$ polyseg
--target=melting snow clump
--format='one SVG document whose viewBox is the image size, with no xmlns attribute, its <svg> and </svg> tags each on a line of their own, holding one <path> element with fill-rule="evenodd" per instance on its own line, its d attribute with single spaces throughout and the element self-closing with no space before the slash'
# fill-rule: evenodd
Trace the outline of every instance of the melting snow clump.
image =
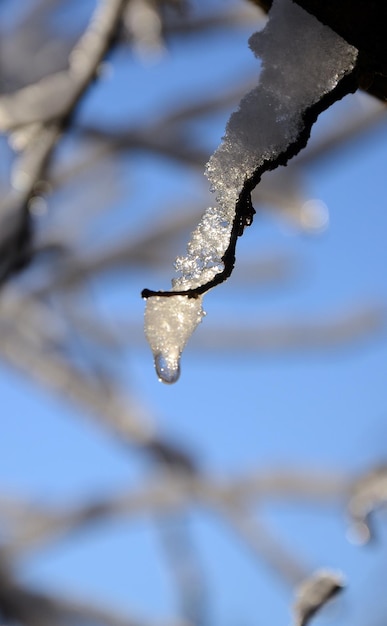
<svg viewBox="0 0 387 626">
<path fill-rule="evenodd" d="M 180 360 L 181 354 L 189 338 L 205 314 L 202 308 L 202 297 L 190 298 L 186 296 L 177 295 L 172 297 L 154 296 L 147 298 L 145 314 L 145 334 L 153 353 L 157 375 L 160 381 L 170 384 L 178 380 L 180 373 Z M 172 291 L 177 291 L 195 288 L 206 283 L 223 269 L 222 256 L 227 247 L 231 229 L 231 225 L 225 218 L 221 210 L 211 207 L 206 210 L 197 227 L 191 235 L 191 239 L 187 246 L 187 256 L 176 258 L 175 269 L 180 275 L 172 280 Z"/>
<path fill-rule="evenodd" d="M 217 195 L 217 199 L 229 220 L 233 219 L 236 203 L 246 181 L 267 162 L 272 162 L 296 142 L 304 127 L 303 116 L 306 110 L 321 100 L 324 95 L 332 91 L 346 74 L 355 67 L 358 51 L 328 27 L 320 23 L 317 19 L 290 0 L 274 0 L 267 25 L 263 31 L 253 34 L 249 41 L 249 45 L 256 56 L 262 59 L 263 68 L 259 85 L 244 97 L 239 106 L 239 110 L 231 115 L 223 141 L 209 161 L 207 168 L 207 175 Z"/>
<path fill-rule="evenodd" d="M 154 356 L 156 371 L 160 381 L 171 384 L 177 381 L 180 374 L 180 357 L 184 347 L 192 333 L 200 322 L 204 314 L 202 307 L 202 298 L 190 298 L 178 295 L 171 297 L 153 296 L 147 300 L 145 315 L 145 333 Z"/>
<path fill-rule="evenodd" d="M 213 208 L 209 207 L 205 212 L 196 228 L 191 235 L 191 239 L 187 246 L 187 255 L 184 257 L 178 257 L 175 262 L 175 269 L 179 272 L 180 276 L 172 281 L 173 289 L 178 290 L 198 287 L 210 281 L 218 273 L 223 270 L 224 266 L 222 257 L 228 245 L 232 226 L 221 208 Z"/>
<path fill-rule="evenodd" d="M 247 182 L 264 171 L 295 144 L 305 128 L 304 114 L 338 85 L 342 78 L 355 68 L 358 51 L 328 27 L 323 25 L 291 0 L 274 0 L 265 29 L 251 36 L 249 43 L 253 53 L 263 61 L 259 85 L 243 98 L 237 111 L 231 115 L 223 141 L 207 164 L 207 174 L 218 203 L 217 207 L 207 209 L 188 243 L 186 256 L 176 258 L 175 266 L 179 276 L 172 281 L 172 292 L 194 289 L 205 285 L 224 269 L 223 257 L 228 248 L 236 211 L 236 205 Z M 188 339 L 203 317 L 202 296 L 195 298 L 177 294 L 169 297 L 154 295 L 147 298 L 145 318 L 145 332 L 153 353 L 159 379 L 170 384 L 178 379 L 180 355 Z"/>
</svg>

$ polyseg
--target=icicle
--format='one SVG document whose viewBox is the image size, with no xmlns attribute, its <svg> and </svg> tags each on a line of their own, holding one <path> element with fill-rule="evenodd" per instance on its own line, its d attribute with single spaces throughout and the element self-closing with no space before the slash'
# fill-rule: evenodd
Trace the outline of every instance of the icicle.
<svg viewBox="0 0 387 626">
<path fill-rule="evenodd" d="M 160 381 L 169 384 L 176 382 L 180 374 L 180 357 L 187 341 L 201 320 L 204 314 L 202 307 L 202 298 L 195 299 L 184 296 L 163 297 L 155 296 L 148 299 L 146 306 L 145 319 L 145 331 L 147 339 L 153 353 L 156 371 Z"/>
<path fill-rule="evenodd" d="M 145 314 L 145 333 L 154 357 L 156 372 L 160 381 L 170 384 L 178 380 L 180 373 L 180 356 L 188 340 L 205 314 L 202 308 L 202 297 L 194 298 L 176 295 L 171 297 L 153 296 L 147 299 Z M 187 249 L 187 257 L 177 257 L 175 267 L 181 276 L 174 279 L 172 291 L 177 291 L 194 288 L 212 279 L 222 268 L 221 257 L 226 247 L 229 238 L 230 226 L 217 209 L 208 208 L 191 236 Z"/>
<path fill-rule="evenodd" d="M 304 146 L 308 132 L 317 114 L 306 116 L 311 109 L 336 88 L 345 76 L 350 75 L 355 67 L 358 51 L 328 27 L 323 25 L 291 0 L 274 0 L 267 25 L 262 33 L 253 34 L 249 43 L 255 55 L 261 57 L 263 67 L 260 84 L 242 99 L 238 111 L 232 114 L 222 143 L 207 164 L 207 174 L 219 206 L 207 209 L 188 243 L 186 256 L 177 258 L 175 266 L 180 275 L 172 281 L 172 290 L 167 297 L 161 292 L 142 292 L 147 299 L 145 319 L 145 332 L 154 354 L 158 376 L 165 382 L 175 382 L 179 375 L 179 360 L 183 348 L 203 316 L 200 297 L 194 298 L 228 277 L 233 268 L 236 239 L 251 222 L 253 210 L 249 211 L 249 205 L 240 202 L 259 180 L 263 172 L 284 163 Z"/>
</svg>

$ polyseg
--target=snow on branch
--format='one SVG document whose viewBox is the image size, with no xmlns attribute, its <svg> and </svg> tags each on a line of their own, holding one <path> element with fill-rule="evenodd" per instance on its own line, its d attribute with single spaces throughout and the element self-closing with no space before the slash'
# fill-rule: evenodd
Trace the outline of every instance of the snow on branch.
<svg viewBox="0 0 387 626">
<path fill-rule="evenodd" d="M 45 77 L 35 84 L 29 85 L 10 95 L 5 95 L 0 98 L 0 131 L 4 132 L 36 122 L 42 123 L 54 120 L 69 115 L 82 94 L 95 77 L 99 66 L 108 49 L 121 17 L 125 2 L 121 0 L 100 0 L 86 30 L 73 49 L 69 58 L 68 69 Z"/>
<path fill-rule="evenodd" d="M 358 51 L 330 29 L 290 0 L 274 0 L 267 25 L 262 33 L 255 33 L 250 39 L 250 46 L 255 55 L 262 59 L 263 69 L 259 85 L 243 98 L 237 112 L 233 113 L 228 123 L 223 141 L 207 164 L 207 174 L 218 203 L 216 207 L 208 208 L 193 233 L 187 247 L 187 255 L 176 259 L 175 267 L 179 275 L 172 282 L 172 289 L 168 291 L 143 290 L 142 296 L 147 299 L 145 317 L 145 332 L 154 356 L 157 374 L 162 382 L 173 383 L 179 378 L 180 356 L 189 338 L 203 317 L 202 295 L 227 279 L 233 271 L 237 239 L 252 222 L 254 213 L 250 195 L 264 172 L 285 164 L 306 145 L 312 125 L 320 113 L 336 100 L 357 88 L 356 65 Z"/>
<path fill-rule="evenodd" d="M 348 511 L 351 523 L 350 532 L 350 538 L 356 542 L 361 544 L 365 544 L 374 538 L 374 530 L 372 526 L 372 521 L 373 513 L 378 510 L 386 507 L 387 501 L 387 468 L 386 464 L 382 464 L 373 468 L 355 480 L 350 491 L 348 507 Z"/>
<path fill-rule="evenodd" d="M 295 626 L 306 626 L 310 620 L 322 607 L 342 590 L 344 586 L 343 576 L 339 573 L 333 572 L 326 570 L 319 570 L 302 582 L 299 586 L 296 593 L 296 600 L 293 607 L 295 620 L 294 622 Z"/>
<path fill-rule="evenodd" d="M 0 203 L 0 284 L 6 281 L 11 274 L 25 266 L 31 259 L 32 253 L 29 203 L 37 193 L 39 185 L 45 177 L 45 172 L 52 153 L 65 127 L 84 93 L 95 78 L 100 64 L 111 45 L 114 34 L 120 21 L 125 4 L 124 0 L 100 0 L 86 30 L 70 55 L 68 69 L 46 77 L 36 83 L 23 88 L 14 93 L 0 97 L 0 132 L 10 132 L 10 143 L 18 154 L 14 164 L 11 182 L 12 186 L 6 197 Z"/>
</svg>

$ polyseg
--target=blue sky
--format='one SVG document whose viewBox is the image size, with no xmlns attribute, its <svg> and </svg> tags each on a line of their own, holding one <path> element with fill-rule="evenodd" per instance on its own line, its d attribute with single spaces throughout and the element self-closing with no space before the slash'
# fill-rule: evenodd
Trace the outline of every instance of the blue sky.
<svg viewBox="0 0 387 626">
<path fill-rule="evenodd" d="M 158 383 L 144 338 L 129 346 L 118 367 L 122 381 L 153 413 L 161 431 L 191 449 L 205 470 L 221 478 L 258 469 L 289 468 L 357 473 L 386 458 L 387 422 L 387 338 L 385 327 L 348 345 L 318 350 L 200 352 L 193 337 L 183 356 L 181 380 L 173 387 Z M 387 309 L 387 227 L 385 169 L 387 150 L 387 120 L 303 169 L 303 181 L 309 197 L 321 199 L 329 209 L 329 228 L 320 235 L 306 237 L 282 222 L 273 212 L 261 210 L 238 247 L 238 259 L 279 251 L 288 255 L 296 267 L 287 279 L 268 285 L 234 287 L 231 280 L 206 296 L 207 326 L 230 320 L 237 324 L 323 318 L 372 303 Z M 137 452 L 129 453 L 71 406 L 51 396 L 4 365 L 0 368 L 0 389 L 3 416 L 0 437 L 0 488 L 42 502 L 63 504 L 129 486 L 137 487 L 150 468 Z M 133 520 L 108 523 L 38 552 L 24 562 L 19 574 L 35 585 L 86 595 L 145 616 L 166 618 L 176 613 L 176 598 L 171 574 L 166 566 L 157 530 L 149 516 Z M 197 93 L 215 92 L 259 68 L 246 44 L 255 24 L 226 34 L 171 42 L 170 54 L 153 66 L 145 67 L 122 52 L 112 57 L 113 75 L 91 89 L 80 110 L 79 119 L 114 126 L 128 119 L 136 124 L 181 98 L 189 102 Z M 386 601 L 378 591 L 377 581 L 385 578 L 386 530 L 382 514 L 377 517 L 378 544 L 362 549 L 348 542 L 344 507 L 273 503 L 264 504 L 262 517 L 289 546 L 304 556 L 311 568 L 323 566 L 343 570 L 350 587 L 344 598 L 313 624 L 373 625 L 366 619 L 372 605 L 387 611 Z M 291 593 L 247 549 L 226 525 L 209 512 L 196 509 L 190 515 L 191 528 L 206 577 L 213 626 L 288 624 Z M 117 213 L 136 234 L 158 213 L 172 199 L 206 196 L 206 182 L 200 173 L 185 173 L 175 166 L 142 156 L 123 159 L 119 167 L 132 198 L 117 207 Z M 139 294 L 142 287 L 163 288 L 158 274 L 134 273 L 127 278 L 96 286 L 95 296 L 102 310 L 117 310 L 140 329 L 144 306 Z M 217 119 L 210 118 L 197 127 L 198 142 L 212 151 L 220 141 L 227 113 Z M 328 113 L 330 125 L 345 107 L 345 101 Z M 162 269 L 166 281 L 172 273 L 172 260 L 181 250 L 171 250 L 171 264 Z M 322 132 L 328 122 L 324 117 L 313 133 Z M 143 194 L 142 180 L 152 182 Z M 12 2 L 4 3 L 12 15 Z"/>
</svg>

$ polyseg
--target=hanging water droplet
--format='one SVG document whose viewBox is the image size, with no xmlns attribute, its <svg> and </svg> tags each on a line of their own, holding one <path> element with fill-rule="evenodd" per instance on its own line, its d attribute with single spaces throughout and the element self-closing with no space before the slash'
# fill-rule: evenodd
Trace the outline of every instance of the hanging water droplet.
<svg viewBox="0 0 387 626">
<path fill-rule="evenodd" d="M 190 336 L 200 322 L 204 314 L 201 304 L 201 298 L 192 298 L 177 295 L 172 297 L 153 296 L 148 298 L 145 313 L 145 332 L 154 357 L 156 372 L 161 381 L 170 384 L 176 382 L 180 374 L 180 356 Z"/>
<path fill-rule="evenodd" d="M 156 371 L 160 382 L 168 384 L 173 384 L 179 379 L 180 375 L 180 359 L 172 359 L 160 353 L 156 354 L 154 359 Z"/>
</svg>

